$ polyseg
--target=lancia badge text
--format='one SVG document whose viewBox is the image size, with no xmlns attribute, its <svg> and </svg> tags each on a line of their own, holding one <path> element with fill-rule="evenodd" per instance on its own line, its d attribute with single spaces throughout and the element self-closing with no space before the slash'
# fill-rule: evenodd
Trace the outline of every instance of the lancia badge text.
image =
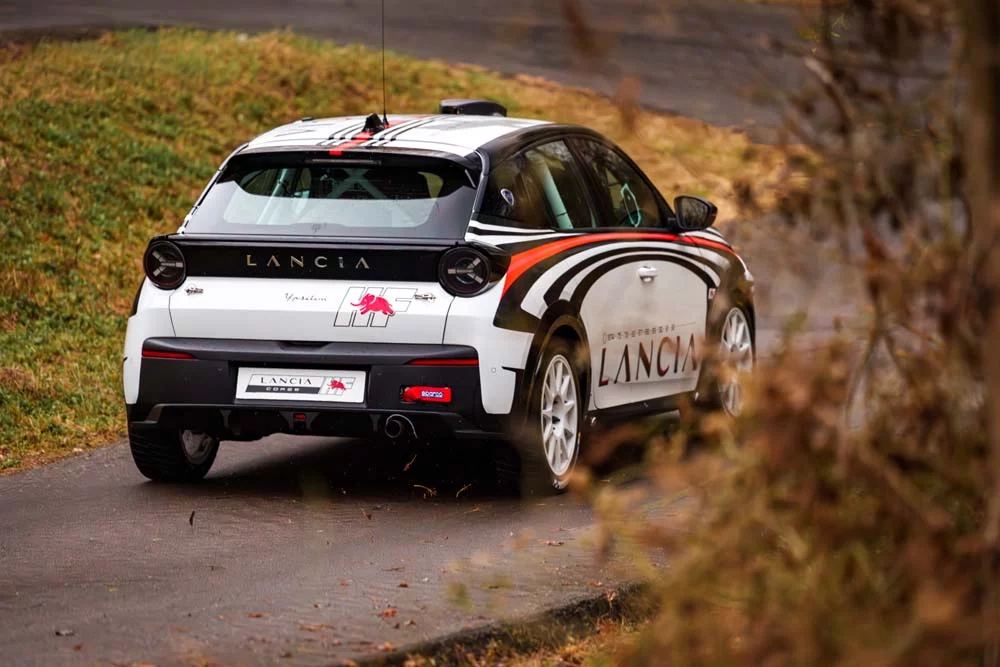
<svg viewBox="0 0 1000 667">
<path fill-rule="evenodd" d="M 264 268 L 278 268 L 305 269 L 306 259 L 304 255 L 290 255 L 286 257 L 272 254 L 266 260 L 248 252 L 245 256 L 245 268 L 260 268 L 258 261 L 264 261 Z M 326 269 L 330 267 L 330 257 L 323 255 L 318 255 L 312 259 L 312 265 L 319 269 Z M 363 256 L 354 263 L 353 269 L 370 269 L 369 265 Z M 342 269 L 347 268 L 344 256 L 333 257 L 337 268 Z"/>
</svg>

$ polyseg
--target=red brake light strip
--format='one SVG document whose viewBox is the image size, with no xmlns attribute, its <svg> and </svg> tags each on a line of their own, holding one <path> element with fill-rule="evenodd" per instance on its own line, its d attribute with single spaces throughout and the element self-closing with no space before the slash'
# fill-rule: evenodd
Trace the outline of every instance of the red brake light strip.
<svg viewBox="0 0 1000 667">
<path fill-rule="evenodd" d="M 150 350 L 142 350 L 142 358 L 157 358 L 164 359 L 187 360 L 191 360 L 195 358 L 193 355 L 187 353 Z"/>
<path fill-rule="evenodd" d="M 407 365 L 422 366 L 479 366 L 479 359 L 417 359 L 409 362 Z"/>
</svg>

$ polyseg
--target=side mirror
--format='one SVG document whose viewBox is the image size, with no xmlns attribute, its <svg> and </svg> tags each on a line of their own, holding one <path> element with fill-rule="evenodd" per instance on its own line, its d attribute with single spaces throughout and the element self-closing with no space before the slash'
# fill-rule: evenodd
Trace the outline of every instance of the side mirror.
<svg viewBox="0 0 1000 667">
<path fill-rule="evenodd" d="M 696 231 L 705 229 L 711 226 L 715 220 L 717 213 L 717 207 L 707 200 L 693 196 L 683 195 L 675 198 L 674 207 L 677 219 L 677 224 L 681 231 Z"/>
</svg>

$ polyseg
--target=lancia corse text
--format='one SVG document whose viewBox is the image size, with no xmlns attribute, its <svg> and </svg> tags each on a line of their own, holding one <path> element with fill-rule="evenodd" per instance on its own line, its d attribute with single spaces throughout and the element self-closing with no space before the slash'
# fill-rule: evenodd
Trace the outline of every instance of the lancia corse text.
<svg viewBox="0 0 1000 667">
<path fill-rule="evenodd" d="M 320 377 L 296 376 L 287 377 L 273 376 L 258 376 L 252 380 L 253 384 L 268 386 L 306 386 L 310 387 L 322 385 L 324 378 Z"/>
</svg>

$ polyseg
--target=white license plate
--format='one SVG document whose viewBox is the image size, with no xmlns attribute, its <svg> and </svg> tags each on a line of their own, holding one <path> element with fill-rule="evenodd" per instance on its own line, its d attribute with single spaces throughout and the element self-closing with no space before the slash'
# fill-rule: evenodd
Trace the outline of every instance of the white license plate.
<svg viewBox="0 0 1000 667">
<path fill-rule="evenodd" d="M 364 403 L 366 373 L 362 371 L 246 368 L 240 368 L 237 382 L 236 399 L 257 400 L 305 401 L 336 403 Z"/>
</svg>

